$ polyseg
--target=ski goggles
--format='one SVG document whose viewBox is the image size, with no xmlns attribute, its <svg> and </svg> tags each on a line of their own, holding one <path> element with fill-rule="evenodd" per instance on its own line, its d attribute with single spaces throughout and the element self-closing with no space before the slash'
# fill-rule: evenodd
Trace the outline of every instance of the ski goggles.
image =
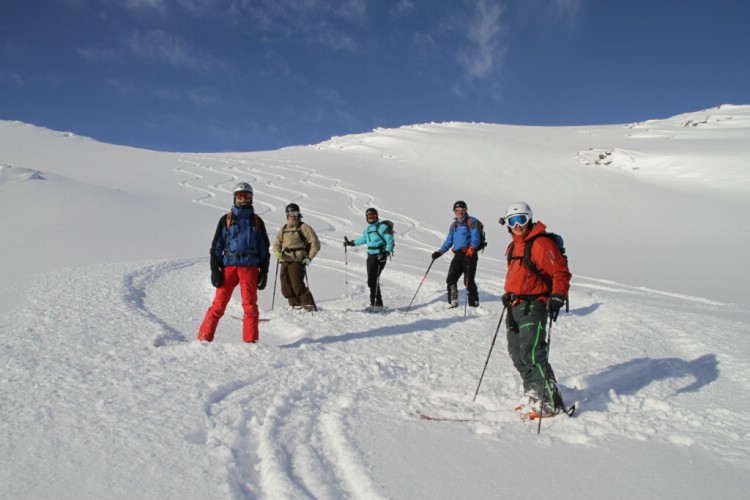
<svg viewBox="0 0 750 500">
<path fill-rule="evenodd" d="M 299 211 L 289 211 L 286 213 L 287 217 L 299 217 L 300 213 Z"/>
<path fill-rule="evenodd" d="M 378 219 L 378 215 L 376 214 L 367 214 L 366 217 L 367 220 L 370 221 L 374 221 Z"/>
<path fill-rule="evenodd" d="M 523 226 L 529 222 L 529 218 L 527 214 L 516 214 L 507 218 L 506 221 L 509 227 L 513 228 L 517 226 Z"/>
</svg>

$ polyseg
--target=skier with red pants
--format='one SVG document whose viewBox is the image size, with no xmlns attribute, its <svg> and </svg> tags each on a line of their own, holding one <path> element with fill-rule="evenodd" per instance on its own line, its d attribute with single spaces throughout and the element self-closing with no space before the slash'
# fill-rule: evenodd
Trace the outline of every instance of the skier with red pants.
<svg viewBox="0 0 750 500">
<path fill-rule="evenodd" d="M 235 288 L 239 285 L 242 297 L 243 317 L 243 341 L 247 343 L 257 342 L 259 335 L 259 312 L 257 304 L 257 291 L 265 288 L 267 279 L 270 257 L 270 243 L 263 220 L 254 211 L 252 204 L 253 190 L 250 184 L 240 181 L 233 190 L 233 205 L 230 212 L 220 218 L 212 243 L 210 251 L 211 281 L 216 290 L 216 295 L 199 329 L 198 340 L 209 342 L 213 341 L 217 326 L 226 309 Z"/>
<path fill-rule="evenodd" d="M 566 303 L 571 277 L 566 259 L 552 237 L 538 237 L 546 233 L 546 226 L 541 222 L 534 222 L 532 209 L 525 203 L 519 202 L 509 205 L 504 220 L 513 239 L 506 252 L 508 267 L 502 301 L 508 312 L 506 323 L 508 350 L 513 363 L 522 378 L 526 401 L 526 411 L 544 416 L 550 416 L 566 410 L 557 386 L 554 373 L 548 361 L 548 346 L 546 336 L 547 319 L 556 321 L 560 308 Z M 525 254 L 527 245 L 531 245 L 529 258 L 541 275 L 534 273 L 526 263 Z"/>
</svg>

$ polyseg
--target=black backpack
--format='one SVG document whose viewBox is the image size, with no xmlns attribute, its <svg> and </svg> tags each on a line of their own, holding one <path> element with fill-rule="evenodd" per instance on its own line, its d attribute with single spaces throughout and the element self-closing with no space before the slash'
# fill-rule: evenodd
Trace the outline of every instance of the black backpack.
<svg viewBox="0 0 750 500">
<path fill-rule="evenodd" d="M 476 221 L 478 225 L 478 229 L 480 232 L 480 243 L 476 250 L 482 252 L 487 245 L 486 236 L 484 228 L 484 224 L 478 219 L 475 217 L 470 217 L 466 216 L 465 222 L 469 231 L 471 230 L 470 222 L 469 222 L 472 218 Z M 458 222 L 454 222 L 452 230 L 454 231 L 458 226 Z"/>
<path fill-rule="evenodd" d="M 552 281 L 550 277 L 544 275 L 533 263 L 530 256 L 533 242 L 540 237 L 546 237 L 551 239 L 557 246 L 565 260 L 566 264 L 568 263 L 568 258 L 564 244 L 564 239 L 558 234 L 550 232 L 545 232 L 532 237 L 526 243 L 523 259 L 527 268 L 544 282 L 548 290 L 547 295 L 551 294 L 552 286 Z M 507 261 L 509 266 L 512 259 L 521 259 L 521 257 L 512 257 L 514 249 L 514 242 L 511 242 L 507 251 Z M 566 306 L 566 312 L 569 312 L 569 299 L 565 296 Z"/>
</svg>

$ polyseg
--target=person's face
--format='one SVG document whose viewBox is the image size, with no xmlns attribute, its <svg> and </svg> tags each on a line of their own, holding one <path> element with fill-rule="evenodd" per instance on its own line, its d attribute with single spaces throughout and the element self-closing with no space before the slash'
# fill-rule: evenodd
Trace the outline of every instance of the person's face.
<svg viewBox="0 0 750 500">
<path fill-rule="evenodd" d="M 466 214 L 467 212 L 468 211 L 464 208 L 459 207 L 459 208 L 454 209 L 454 213 L 457 218 L 463 218 Z"/>
<path fill-rule="evenodd" d="M 298 220 L 300 213 L 301 212 L 295 211 L 291 211 L 287 212 L 287 220 L 291 222 Z"/>
<path fill-rule="evenodd" d="M 245 191 L 241 191 L 236 193 L 235 194 L 235 198 L 237 202 L 244 202 L 242 203 L 250 202 L 252 201 L 253 195 L 252 193 Z"/>
<path fill-rule="evenodd" d="M 372 223 L 376 221 L 378 218 L 379 217 L 375 214 L 367 214 L 366 218 L 368 222 L 368 223 Z"/>
</svg>

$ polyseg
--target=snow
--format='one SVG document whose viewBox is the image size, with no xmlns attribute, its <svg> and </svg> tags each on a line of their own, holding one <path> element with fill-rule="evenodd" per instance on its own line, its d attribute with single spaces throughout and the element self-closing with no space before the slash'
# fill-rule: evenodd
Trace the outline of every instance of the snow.
<svg viewBox="0 0 750 500">
<path fill-rule="evenodd" d="M 254 153 L 163 153 L 120 147 L 16 122 L 0 121 L 0 360 L 0 496 L 4 498 L 376 498 L 491 499 L 521 494 L 577 498 L 740 498 L 750 485 L 748 330 L 750 311 L 744 301 L 750 270 L 746 257 L 750 203 L 750 106 L 724 106 L 660 120 L 613 126 L 543 128 L 461 123 L 424 124 L 335 138 L 321 144 Z M 565 238 L 572 269 L 571 311 L 552 326 L 550 356 L 566 401 L 579 407 L 575 417 L 544 420 L 538 436 L 535 423 L 520 422 L 512 409 L 521 397 L 521 383 L 505 351 L 504 325 L 499 332 L 476 402 L 472 400 L 501 312 L 507 232 L 495 222 L 510 202 L 528 201 L 539 219 Z M 218 218 L 230 207 L 232 186 L 241 179 L 254 185 L 255 204 L 273 236 L 283 222 L 283 206 L 295 200 L 324 245 L 309 270 L 310 287 L 321 310 L 314 314 L 291 312 L 272 279 L 261 295 L 261 341 L 254 345 L 241 344 L 239 297 L 232 301 L 211 345 L 196 342 L 197 328 L 213 297 L 207 255 Z M 446 310 L 445 281 L 449 258 L 443 257 L 426 273 L 432 252 L 441 245 L 452 219 L 452 203 L 460 198 L 485 223 L 489 245 L 478 263 L 481 308 Z M 369 205 L 396 223 L 396 252 L 381 278 L 387 313 L 369 315 L 363 249 L 343 249 L 343 238 L 361 235 Z M 469 418 L 470 422 L 420 421 L 418 410 L 434 416 Z"/>
</svg>

